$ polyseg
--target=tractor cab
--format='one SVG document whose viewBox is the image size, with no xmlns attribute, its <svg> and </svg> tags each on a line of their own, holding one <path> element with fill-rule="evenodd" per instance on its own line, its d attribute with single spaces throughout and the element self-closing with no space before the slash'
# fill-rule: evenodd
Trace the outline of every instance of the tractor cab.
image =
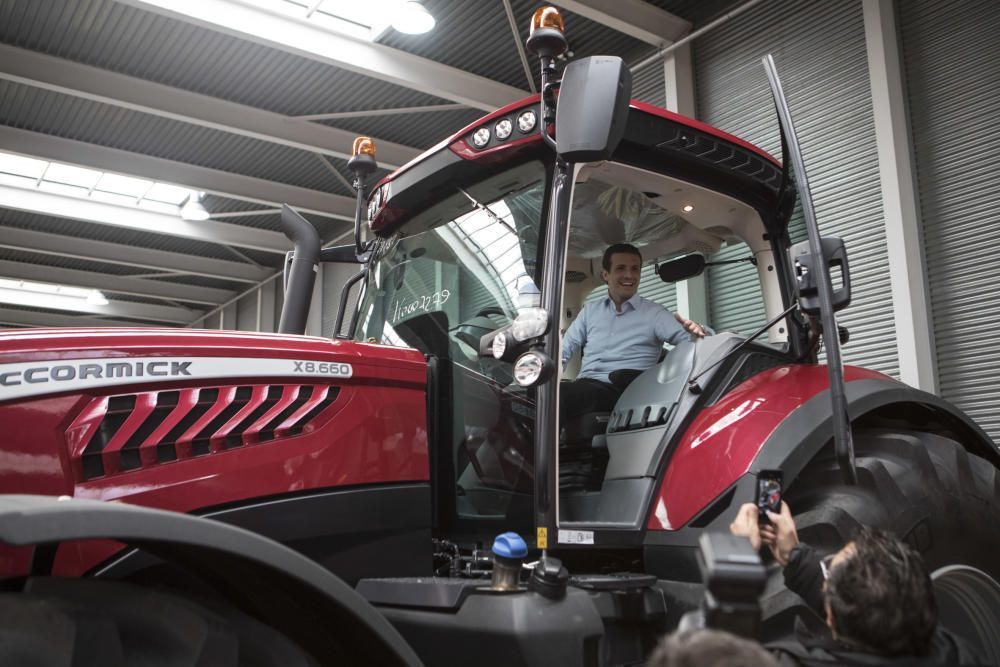
<svg viewBox="0 0 1000 667">
<path fill-rule="evenodd" d="M 781 165 L 761 150 L 688 119 L 635 102 L 628 106 L 620 143 L 604 158 L 569 163 L 543 139 L 536 126 L 545 111 L 535 97 L 496 112 L 464 130 L 374 187 L 367 201 L 373 239 L 351 335 L 356 341 L 416 348 L 427 356 L 430 370 L 428 426 L 439 529 L 450 538 L 485 539 L 506 529 L 532 532 L 542 474 L 551 475 L 559 524 L 575 528 L 638 532 L 644 523 L 673 435 L 708 392 L 693 393 L 688 381 L 700 373 L 698 388 L 712 388 L 715 375 L 734 373 L 732 363 L 712 367 L 758 326 L 781 315 L 792 292 L 784 263 L 785 223 L 792 199 L 782 187 Z M 675 283 L 704 269 L 703 257 L 724 249 L 735 259 L 741 297 L 758 305 L 753 327 L 682 343 L 631 382 L 612 411 L 564 419 L 553 413 L 560 381 L 575 378 L 579 358 L 560 368 L 559 338 L 587 302 L 607 295 L 601 276 L 601 256 L 608 244 L 625 241 L 638 247 L 645 258 L 639 293 L 672 311 L 677 310 Z M 773 365 L 790 360 L 799 347 L 783 319 L 752 347 Z M 560 103 L 568 97 L 565 80 Z"/>
</svg>

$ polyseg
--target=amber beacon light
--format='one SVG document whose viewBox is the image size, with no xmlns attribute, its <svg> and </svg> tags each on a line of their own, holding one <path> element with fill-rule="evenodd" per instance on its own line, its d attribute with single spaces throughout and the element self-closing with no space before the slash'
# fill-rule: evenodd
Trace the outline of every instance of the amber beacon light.
<svg viewBox="0 0 1000 667">
<path fill-rule="evenodd" d="M 547 6 L 538 9 L 533 14 L 530 28 L 529 35 L 534 35 L 539 28 L 554 29 L 561 33 L 565 34 L 564 21 L 557 8 L 551 6 Z"/>
<path fill-rule="evenodd" d="M 352 157 L 355 157 L 359 155 L 367 155 L 373 158 L 376 156 L 376 146 L 373 140 L 369 137 L 359 136 L 354 140 L 352 148 Z"/>
<path fill-rule="evenodd" d="M 535 11 L 532 17 L 528 39 L 526 43 L 527 48 L 530 52 L 543 59 L 555 57 L 565 52 L 567 48 L 567 43 L 564 33 L 564 23 L 563 18 L 557 8 L 550 6 L 545 6 Z M 552 64 L 543 62 L 543 68 Z"/>
</svg>

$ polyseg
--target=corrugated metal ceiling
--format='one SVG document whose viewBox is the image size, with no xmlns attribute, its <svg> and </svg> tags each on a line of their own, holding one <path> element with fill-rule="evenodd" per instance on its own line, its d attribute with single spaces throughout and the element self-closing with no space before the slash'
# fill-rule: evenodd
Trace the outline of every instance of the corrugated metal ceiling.
<svg viewBox="0 0 1000 667">
<path fill-rule="evenodd" d="M 273 47 L 111 0 L 0 0 L 0 43 L 279 114 L 300 115 L 401 108 L 451 103 L 424 91 L 390 83 Z M 311 152 L 70 95 L 0 78 L 0 125 L 116 149 L 341 196 L 354 194 Z M 501 0 L 425 0 L 437 20 L 437 28 L 429 35 L 416 37 L 390 32 L 380 41 L 384 45 L 524 90 L 527 95 L 529 86 Z M 28 229 L 71 239 L 86 239 L 119 245 L 125 262 L 130 248 L 146 248 L 212 261 L 240 261 L 233 252 L 214 243 L 0 209 L 0 246 L 4 228 Z M 429 147 L 483 115 L 475 109 L 450 109 L 440 111 L 318 121 L 325 125 L 421 149 Z M 573 56 L 612 52 L 633 63 L 653 51 L 649 45 L 589 20 L 564 11 Z M 110 276 L 150 273 L 146 268 L 0 247 L 1 260 L 85 271 Z M 351 223 L 308 214 L 324 241 L 350 242 Z M 262 205 L 210 194 L 202 202 L 211 213 L 257 211 Z M 279 230 L 279 215 L 273 214 L 224 217 L 226 223 L 258 229 Z M 181 274 L 162 281 L 240 291 L 248 284 Z M 526 39 L 529 16 L 540 4 L 531 0 L 511 0 L 520 40 Z M 653 0 L 652 4 L 677 12 L 678 6 L 704 17 L 706 10 L 692 1 Z M 280 254 L 241 250 L 242 254 L 267 267 L 280 267 Z M 644 73 L 638 88 L 658 98 L 656 76 Z M 329 159 L 334 169 L 350 181 L 345 160 Z M 532 59 L 530 69 L 537 82 L 537 64 Z"/>
<path fill-rule="evenodd" d="M 283 114 L 300 115 L 364 109 L 366 101 L 377 99 L 385 108 L 442 103 L 436 97 L 340 69 L 222 33 L 107 0 L 74 0 L 68 3 L 31 0 L 6 0 L 0 4 L 0 41 L 155 82 Z"/>
</svg>

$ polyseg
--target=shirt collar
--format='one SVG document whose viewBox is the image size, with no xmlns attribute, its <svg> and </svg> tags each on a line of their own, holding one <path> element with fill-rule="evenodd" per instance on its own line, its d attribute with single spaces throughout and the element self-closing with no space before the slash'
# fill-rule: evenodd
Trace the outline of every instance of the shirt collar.
<svg viewBox="0 0 1000 667">
<path fill-rule="evenodd" d="M 631 306 L 631 310 L 638 310 L 640 303 L 641 296 L 637 293 L 623 303 L 623 306 Z M 608 294 L 603 298 L 607 306 L 613 311 L 618 312 L 613 301 Z M 626 312 L 627 309 L 623 308 L 621 312 Z"/>
</svg>

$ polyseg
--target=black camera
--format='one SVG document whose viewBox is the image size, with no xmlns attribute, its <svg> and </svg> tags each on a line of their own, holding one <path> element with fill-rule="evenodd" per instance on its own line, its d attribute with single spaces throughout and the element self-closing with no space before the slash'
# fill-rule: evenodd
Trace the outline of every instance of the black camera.
<svg viewBox="0 0 1000 667">
<path fill-rule="evenodd" d="M 699 563 L 705 590 L 700 609 L 685 616 L 681 622 L 681 629 L 707 627 L 723 630 L 751 639 L 758 639 L 761 620 L 759 598 L 763 591 L 767 580 L 766 569 L 746 538 L 724 533 L 708 533 L 701 534 L 699 541 Z"/>
</svg>

